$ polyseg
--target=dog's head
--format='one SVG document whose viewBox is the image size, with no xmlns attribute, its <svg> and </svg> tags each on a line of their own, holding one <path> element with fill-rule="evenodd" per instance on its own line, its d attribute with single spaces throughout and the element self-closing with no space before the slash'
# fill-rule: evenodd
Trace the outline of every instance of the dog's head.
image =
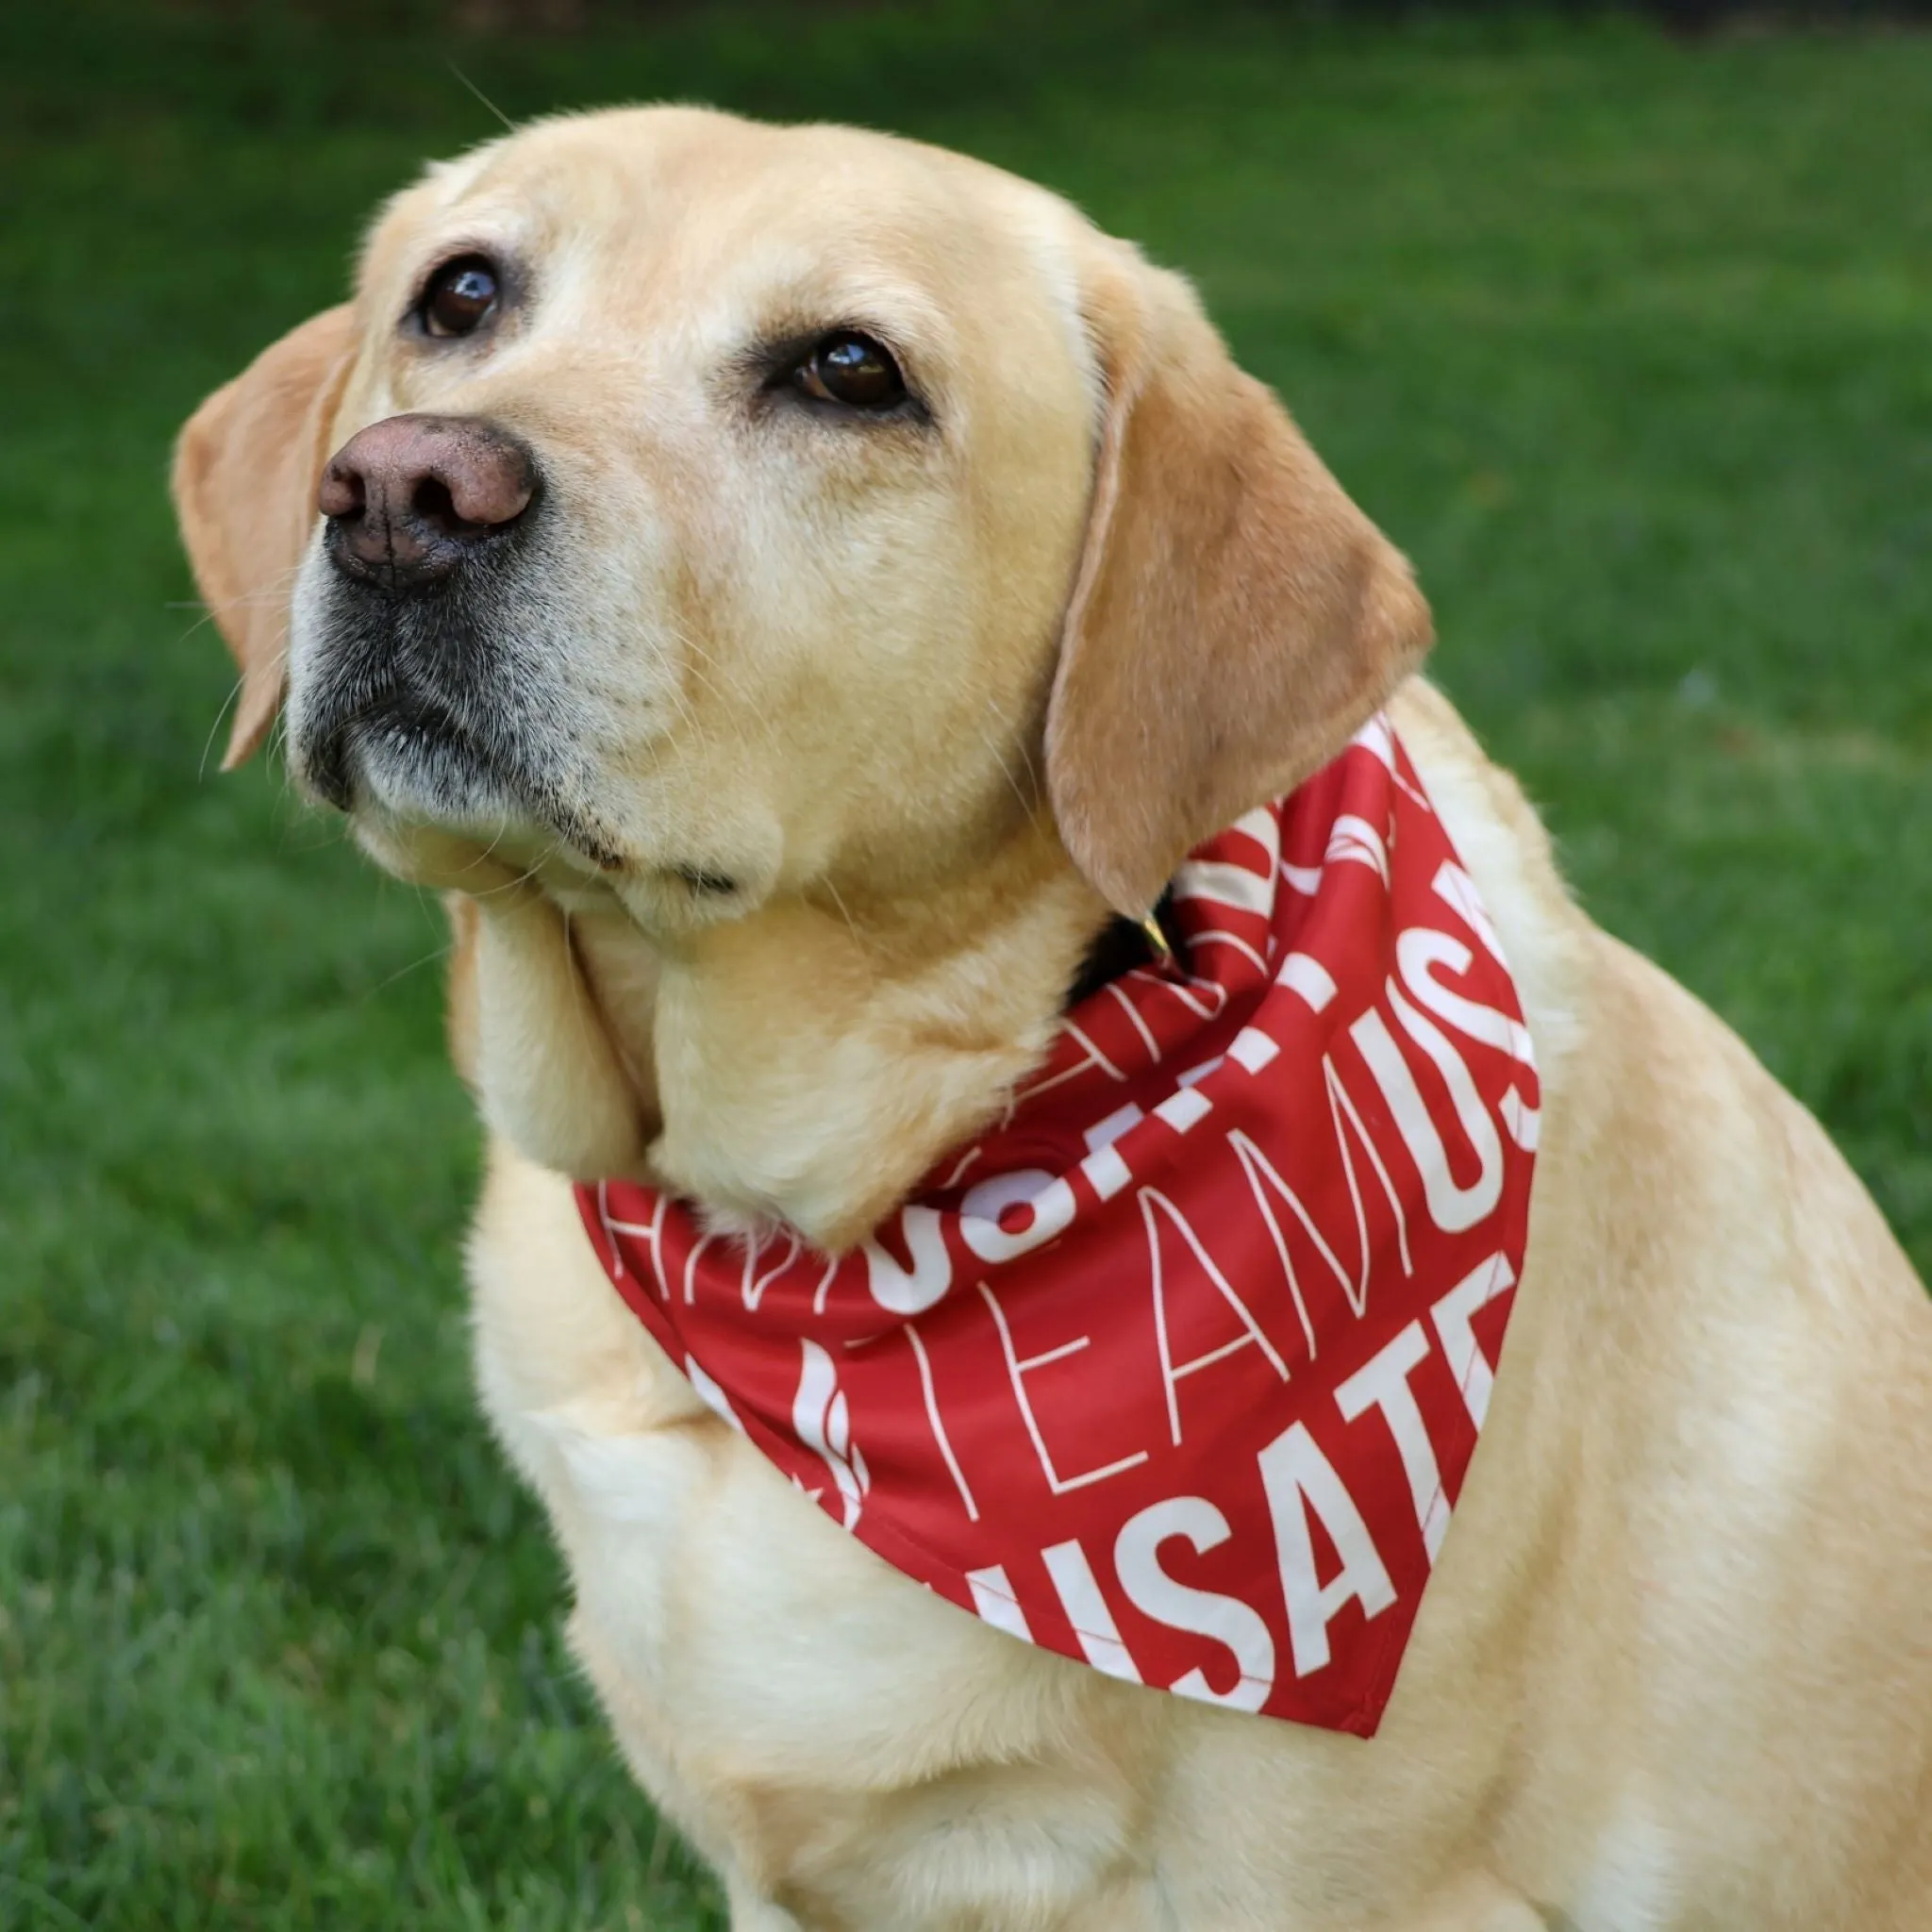
<svg viewBox="0 0 1932 1932">
<path fill-rule="evenodd" d="M 1427 646 L 1427 614 L 1404 561 L 1341 491 L 1267 391 L 1235 368 L 1188 288 L 1044 192 L 958 156 L 846 128 L 770 128 L 703 111 L 653 108 L 553 120 L 435 170 L 391 204 L 367 244 L 355 302 L 301 326 L 197 411 L 180 440 L 175 492 L 196 575 L 244 674 L 228 762 L 248 756 L 286 698 L 291 766 L 391 866 L 425 876 L 453 837 L 575 892 L 612 898 L 641 935 L 675 955 L 706 931 L 789 902 L 942 899 L 1021 839 L 1043 837 L 1092 911 L 1145 912 L 1188 847 L 1334 755 Z"/>
</svg>

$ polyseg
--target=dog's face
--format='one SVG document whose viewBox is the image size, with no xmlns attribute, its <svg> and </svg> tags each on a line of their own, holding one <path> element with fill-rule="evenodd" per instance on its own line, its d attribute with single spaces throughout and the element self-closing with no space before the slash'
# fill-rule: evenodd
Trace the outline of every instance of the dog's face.
<svg viewBox="0 0 1932 1932">
<path fill-rule="evenodd" d="M 653 931 L 734 915 L 819 879 L 878 883 L 944 873 L 999 840 L 1032 803 L 1025 774 L 1086 511 L 1100 389 L 1071 275 L 1078 225 L 1054 198 L 959 158 L 837 129 L 766 130 L 702 113 L 660 110 L 551 123 L 437 172 L 392 205 L 370 242 L 356 304 L 357 350 L 329 437 L 340 447 L 295 588 L 288 666 L 291 762 L 310 789 L 392 837 L 426 821 L 532 859 L 550 851 L 601 875 Z M 441 419 L 374 441 L 355 434 L 402 415 Z"/>
<path fill-rule="evenodd" d="M 705 111 L 650 108 L 543 123 L 437 170 L 392 203 L 371 237 L 355 301 L 297 329 L 196 412 L 177 452 L 176 496 L 196 574 L 244 670 L 230 763 L 264 737 L 286 691 L 291 768 L 313 795 L 348 812 L 365 847 L 405 876 L 477 892 L 521 873 L 572 914 L 608 913 L 666 964 L 655 1017 L 617 1025 L 634 1070 L 655 1060 L 673 1177 L 723 1170 L 675 1154 L 678 1081 L 716 1115 L 728 1058 L 805 1061 L 808 1032 L 828 1044 L 787 1098 L 761 1090 L 731 1117 L 825 1146 L 822 1169 L 870 1158 L 808 1111 L 858 1081 L 847 1041 L 867 1024 L 901 1142 L 874 1191 L 809 1222 L 846 1230 L 990 1107 L 1040 1032 L 1104 910 L 1144 912 L 1190 846 L 1332 757 L 1427 645 L 1427 614 L 1404 563 L 1323 469 L 1271 394 L 1236 369 L 1188 290 L 1047 192 L 960 157 L 847 128 L 765 128 Z M 1057 939 L 1022 935 L 1016 901 L 1058 894 Z M 837 919 L 846 952 L 813 962 L 814 912 Z M 714 1190 L 791 1215 L 785 1183 Z M 527 1149 L 566 1167 L 597 1158 L 528 1135 Z M 1018 1000 L 1014 966 L 1044 944 L 1052 954 Z M 802 979 L 819 1009 L 769 1018 Z"/>
</svg>

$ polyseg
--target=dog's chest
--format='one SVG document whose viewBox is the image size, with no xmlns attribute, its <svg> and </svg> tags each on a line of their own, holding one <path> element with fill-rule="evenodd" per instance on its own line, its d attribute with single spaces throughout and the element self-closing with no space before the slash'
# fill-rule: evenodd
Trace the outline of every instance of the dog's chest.
<svg viewBox="0 0 1932 1932">
<path fill-rule="evenodd" d="M 595 1266 L 561 1183 L 522 1169 L 508 1183 L 515 1201 L 488 1201 L 474 1254 L 479 1383 L 497 1431 L 545 1503 L 574 1580 L 572 1639 L 632 1765 L 658 1803 L 718 1866 L 762 1896 L 788 1896 L 840 1923 L 941 1927 L 1011 1887 L 1010 1926 L 1052 1925 L 1148 1857 L 1136 1839 L 1131 1793 L 1158 1743 L 1160 1721 L 1098 1674 L 1011 1641 L 899 1574 L 841 1529 L 701 1404 L 618 1303 Z M 491 1241 L 496 1208 L 515 1209 L 514 1241 Z"/>
</svg>

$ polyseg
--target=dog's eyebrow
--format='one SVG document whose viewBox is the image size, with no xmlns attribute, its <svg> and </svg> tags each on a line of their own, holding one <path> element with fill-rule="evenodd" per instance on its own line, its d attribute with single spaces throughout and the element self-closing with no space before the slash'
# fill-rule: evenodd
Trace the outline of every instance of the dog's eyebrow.
<svg viewBox="0 0 1932 1932">
<path fill-rule="evenodd" d="M 841 327 L 857 328 L 876 338 L 895 352 L 922 364 L 938 366 L 957 343 L 957 329 L 942 306 L 923 287 L 891 275 L 845 272 L 804 276 L 764 293 L 753 332 L 762 341 L 818 336 Z"/>
</svg>

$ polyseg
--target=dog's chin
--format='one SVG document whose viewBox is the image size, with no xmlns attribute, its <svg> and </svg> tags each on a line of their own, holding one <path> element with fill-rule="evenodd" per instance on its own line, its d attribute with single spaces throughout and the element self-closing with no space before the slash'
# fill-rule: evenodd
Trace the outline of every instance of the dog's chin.
<svg viewBox="0 0 1932 1932">
<path fill-rule="evenodd" d="M 385 862 L 399 843 L 470 844 L 531 864 L 541 855 L 558 855 L 594 874 L 620 862 L 607 836 L 565 802 L 558 786 L 543 777 L 544 762 L 480 695 L 481 677 L 453 704 L 436 687 L 438 681 L 391 662 L 373 666 L 343 649 L 292 705 L 291 774 L 308 796 L 351 817 L 361 841 Z"/>
<path fill-rule="evenodd" d="M 525 857 L 560 852 L 595 874 L 621 864 L 615 842 L 584 807 L 581 764 L 558 721 L 534 701 L 529 666 L 546 631 L 544 613 L 522 587 L 530 532 L 520 525 L 444 577 L 397 592 L 346 573 L 325 544 L 310 552 L 293 603 L 289 708 L 291 774 L 309 798 L 349 815 L 366 846 L 365 826 L 475 844 Z"/>
<path fill-rule="evenodd" d="M 384 869 L 410 883 L 442 891 L 494 892 L 521 878 L 540 879 L 566 901 L 587 894 L 601 904 L 612 859 L 600 836 L 544 800 L 544 788 L 475 742 L 454 722 L 420 701 L 391 698 L 343 721 L 326 737 L 307 733 L 296 748 L 296 775 L 312 797 L 346 813 L 358 845 Z"/>
<path fill-rule="evenodd" d="M 370 810 L 393 823 L 425 824 L 453 836 L 491 840 L 520 830 L 543 831 L 541 817 L 529 797 L 532 787 L 488 750 L 472 740 L 453 722 L 421 701 L 392 697 L 347 721 L 319 758 L 304 759 L 309 784 L 325 801 L 352 813 Z"/>
</svg>

